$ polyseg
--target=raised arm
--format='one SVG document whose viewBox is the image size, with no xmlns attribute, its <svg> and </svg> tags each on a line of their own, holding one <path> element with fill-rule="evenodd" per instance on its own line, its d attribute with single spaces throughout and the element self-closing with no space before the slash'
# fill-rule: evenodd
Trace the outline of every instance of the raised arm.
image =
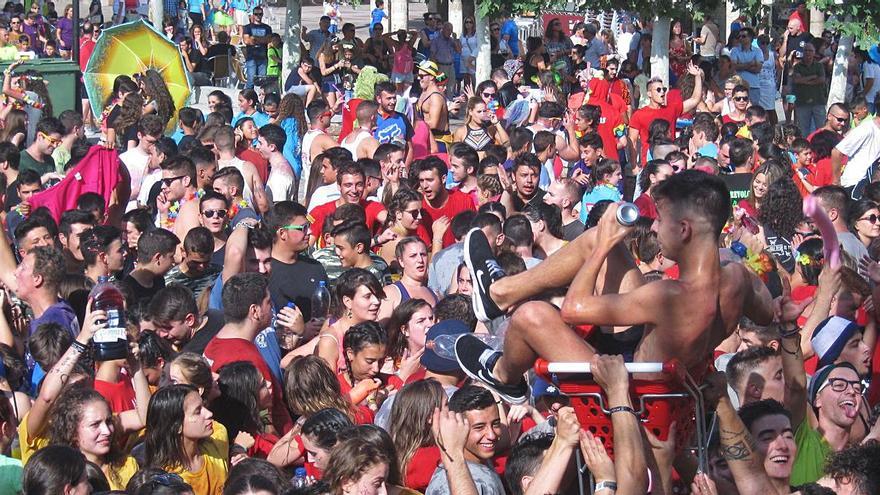
<svg viewBox="0 0 880 495">
<path fill-rule="evenodd" d="M 556 434 L 549 449 L 544 455 L 542 462 L 525 491 L 525 495 L 543 495 L 551 493 L 560 493 L 566 472 L 568 468 L 573 453 L 579 442 L 581 427 L 574 411 L 571 407 L 563 407 L 557 414 Z"/>
<path fill-rule="evenodd" d="M 469 431 L 469 421 L 460 413 L 451 412 L 444 405 L 443 409 L 435 409 L 431 423 L 432 431 L 435 441 L 441 452 L 441 460 L 446 472 L 450 495 L 479 495 L 477 488 L 464 457 L 464 447 Z"/>
<path fill-rule="evenodd" d="M 699 105 L 702 100 L 703 86 L 703 71 L 691 62 L 689 62 L 687 67 L 688 73 L 694 76 L 694 88 L 691 97 L 683 102 L 683 113 L 689 113 L 695 109 Z"/>
<path fill-rule="evenodd" d="M 248 236 L 248 231 L 255 226 L 257 222 L 252 219 L 245 219 L 240 222 L 229 236 L 226 244 L 223 270 L 221 275 L 223 283 L 232 277 L 244 271 Z"/>
<path fill-rule="evenodd" d="M 5 228 L 0 228 L 0 281 L 8 288 L 15 293 L 17 293 L 17 282 L 14 274 L 17 267 L 16 259 L 12 249 L 12 245 L 7 237 Z"/>
<path fill-rule="evenodd" d="M 52 406 L 65 386 L 76 363 L 82 355 L 88 351 L 91 340 L 95 332 L 106 327 L 107 314 L 99 310 L 91 311 L 91 303 L 89 303 L 89 311 L 86 317 L 81 331 L 71 345 L 49 372 L 44 379 L 38 396 L 34 402 L 27 419 L 27 431 L 29 436 L 24 440 L 29 444 L 43 432 L 48 422 L 48 417 Z"/>
</svg>

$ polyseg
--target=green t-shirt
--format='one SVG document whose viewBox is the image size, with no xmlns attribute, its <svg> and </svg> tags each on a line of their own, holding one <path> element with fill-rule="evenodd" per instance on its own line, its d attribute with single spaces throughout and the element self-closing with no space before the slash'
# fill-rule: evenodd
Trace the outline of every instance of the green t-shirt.
<svg viewBox="0 0 880 495">
<path fill-rule="evenodd" d="M 20 155 L 19 173 L 26 170 L 34 170 L 41 176 L 51 172 L 55 172 L 55 163 L 51 156 L 46 161 L 41 162 L 32 157 L 29 152 L 23 151 Z"/>
<path fill-rule="evenodd" d="M 799 84 L 793 83 L 793 92 L 796 97 L 795 105 L 805 105 L 824 104 L 827 97 L 827 87 L 825 81 L 825 72 L 823 66 L 819 62 L 815 62 L 808 66 L 801 63 L 797 64 L 793 69 L 793 73 L 797 74 L 802 77 L 816 76 L 820 76 L 821 80 L 821 84 Z"/>
<path fill-rule="evenodd" d="M 53 160 L 55 163 L 55 171 L 60 174 L 64 174 L 64 169 L 67 164 L 71 159 L 71 155 L 70 151 L 62 146 L 58 146 L 55 150 L 52 155 Z"/>
<path fill-rule="evenodd" d="M 790 481 L 790 486 L 798 486 L 803 484 L 815 482 L 823 476 L 824 466 L 827 458 L 832 452 L 831 447 L 818 431 L 811 427 L 806 418 L 800 425 L 795 433 L 795 441 L 797 448 L 797 455 L 792 470 Z"/>
<path fill-rule="evenodd" d="M 267 51 L 268 56 L 267 71 L 267 76 L 279 76 L 280 74 L 281 52 L 279 48 L 275 47 L 269 47 Z M 272 58 L 277 58 L 277 61 L 276 61 Z"/>
<path fill-rule="evenodd" d="M 22 463 L 20 460 L 0 455 L 0 493 L 18 493 L 21 491 Z"/>
</svg>

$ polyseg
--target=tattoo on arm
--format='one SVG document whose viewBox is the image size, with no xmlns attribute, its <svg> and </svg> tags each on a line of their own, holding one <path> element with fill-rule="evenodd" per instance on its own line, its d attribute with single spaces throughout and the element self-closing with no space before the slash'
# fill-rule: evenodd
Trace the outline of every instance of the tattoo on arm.
<svg viewBox="0 0 880 495">
<path fill-rule="evenodd" d="M 752 452 L 751 448 L 745 441 L 741 440 L 733 445 L 721 445 L 721 453 L 724 458 L 729 461 L 733 461 L 744 460 L 750 457 Z"/>
</svg>

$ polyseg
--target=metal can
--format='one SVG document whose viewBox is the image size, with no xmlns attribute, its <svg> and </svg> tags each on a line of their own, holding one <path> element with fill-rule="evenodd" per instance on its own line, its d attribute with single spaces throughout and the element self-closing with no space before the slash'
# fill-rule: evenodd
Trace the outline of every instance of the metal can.
<svg viewBox="0 0 880 495">
<path fill-rule="evenodd" d="M 620 204 L 616 213 L 616 220 L 622 225 L 627 226 L 631 226 L 635 224 L 639 217 L 639 211 L 638 206 L 630 202 L 625 202 Z"/>
</svg>

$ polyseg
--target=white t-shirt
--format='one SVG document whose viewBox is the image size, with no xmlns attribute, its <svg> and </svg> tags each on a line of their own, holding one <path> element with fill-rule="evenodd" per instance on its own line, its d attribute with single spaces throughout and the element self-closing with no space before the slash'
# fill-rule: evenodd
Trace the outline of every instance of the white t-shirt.
<svg viewBox="0 0 880 495">
<path fill-rule="evenodd" d="M 273 166 L 267 178 L 266 188 L 270 195 L 273 203 L 295 199 L 296 188 L 295 187 L 295 177 L 289 165 L 282 164 L 279 166 Z"/>
<path fill-rule="evenodd" d="M 337 183 L 332 183 L 334 184 L 325 185 L 318 188 L 313 192 L 307 209 L 310 213 L 316 207 L 335 200 L 339 199 L 341 195 Z"/>
<path fill-rule="evenodd" d="M 880 65 L 870 62 L 868 62 L 863 65 L 863 79 L 866 84 L 868 79 L 873 79 L 873 84 L 869 91 L 865 95 L 865 99 L 870 103 L 874 102 L 877 94 L 880 90 Z"/>
<path fill-rule="evenodd" d="M 147 185 L 144 177 L 147 173 L 150 158 L 148 154 L 143 152 L 139 147 L 135 147 L 119 155 L 119 158 L 126 167 L 129 172 L 133 184 L 138 183 L 142 184 L 138 198 L 144 193 L 144 189 Z M 137 208 L 137 201 L 129 201 L 125 211 Z M 150 194 L 148 188 L 146 194 Z M 159 174 L 161 178 L 161 168 Z M 151 182 L 150 187 L 153 187 Z"/>
<path fill-rule="evenodd" d="M 154 171 L 150 172 L 145 176 L 136 202 L 140 205 L 147 205 L 148 203 L 150 191 L 157 182 L 162 179 L 162 169 L 157 169 Z"/>
<path fill-rule="evenodd" d="M 875 123 L 875 119 L 870 119 L 851 130 L 835 148 L 839 151 L 848 156 L 849 160 L 844 169 L 841 176 L 841 184 L 844 188 L 856 185 L 865 175 L 870 166 L 880 157 L 880 128 Z"/>
</svg>

